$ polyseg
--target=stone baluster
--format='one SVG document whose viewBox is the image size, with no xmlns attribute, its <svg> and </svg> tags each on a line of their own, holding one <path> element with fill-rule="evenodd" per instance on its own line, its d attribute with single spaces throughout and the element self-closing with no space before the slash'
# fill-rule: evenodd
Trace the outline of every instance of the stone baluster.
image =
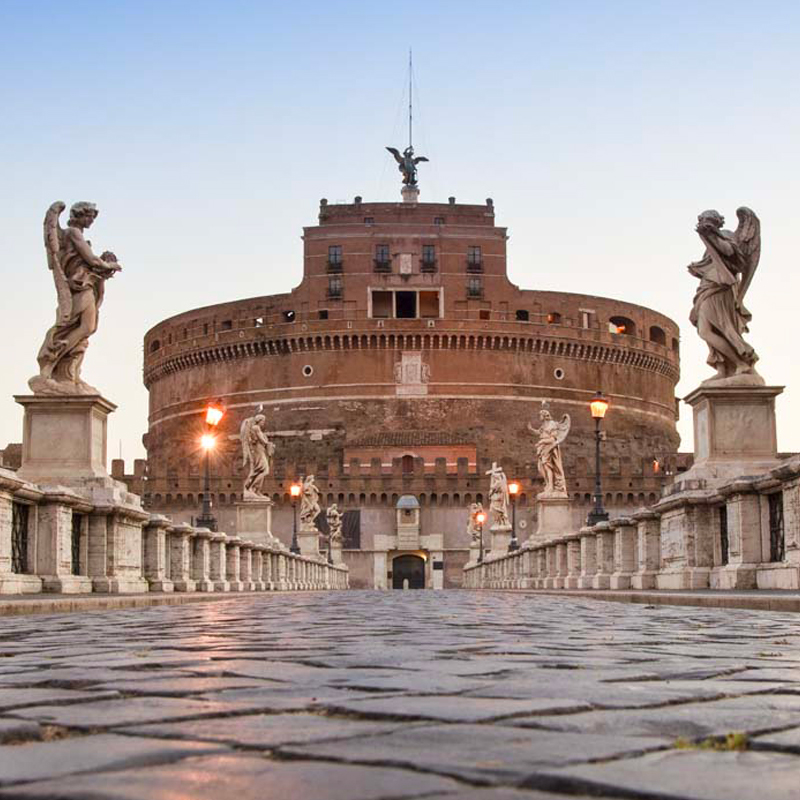
<svg viewBox="0 0 800 800">
<path fill-rule="evenodd" d="M 210 572 L 211 560 L 211 541 L 214 535 L 211 531 L 205 528 L 196 528 L 192 546 L 192 577 L 195 582 L 196 590 L 200 592 L 214 592 L 214 582 L 211 578 Z"/>
<path fill-rule="evenodd" d="M 637 560 L 636 571 L 631 577 L 631 587 L 635 589 L 653 589 L 656 585 L 656 575 L 660 567 L 660 518 L 658 514 L 649 510 L 640 510 L 633 514 L 637 527 L 636 533 L 637 539 Z"/>
<path fill-rule="evenodd" d="M 215 533 L 212 537 L 210 543 L 210 562 L 209 575 L 214 587 L 214 591 L 219 592 L 226 592 L 230 591 L 230 584 L 227 578 L 227 544 L 228 538 L 226 534 L 222 533 Z"/>
<path fill-rule="evenodd" d="M 564 581 L 564 589 L 574 589 L 578 588 L 581 574 L 581 540 L 579 536 L 571 536 L 566 542 L 567 574 Z"/>
<path fill-rule="evenodd" d="M 150 591 L 161 592 L 173 592 L 174 588 L 172 580 L 168 577 L 169 549 L 168 530 L 172 524 L 167 517 L 160 515 L 152 515 L 143 530 L 145 550 L 144 561 L 144 576 L 148 583 Z"/>
<path fill-rule="evenodd" d="M 266 547 L 258 544 L 252 548 L 252 579 L 254 591 L 264 591 L 266 587 L 266 582 L 264 578 L 264 573 L 266 558 Z"/>
<path fill-rule="evenodd" d="M 567 560 L 567 545 L 565 541 L 556 542 L 555 549 L 555 567 L 556 573 L 554 581 L 554 588 L 559 589 L 564 589 L 568 573 Z"/>
<path fill-rule="evenodd" d="M 578 585 L 580 589 L 591 589 L 597 570 L 597 552 L 596 531 L 591 527 L 586 527 L 580 529 L 581 557 L 581 571 Z"/>
<path fill-rule="evenodd" d="M 241 557 L 241 549 L 242 539 L 237 536 L 233 537 L 229 537 L 226 546 L 226 578 L 230 585 L 230 592 L 239 592 L 243 591 L 243 584 L 240 577 Z"/>
<path fill-rule="evenodd" d="M 762 545 L 762 520 L 761 497 L 755 489 L 752 480 L 740 479 L 720 488 L 720 492 L 726 501 L 728 544 L 728 564 L 714 569 L 712 579 L 719 589 L 755 589 L 757 567 L 760 562 L 768 560 L 764 555 Z M 714 531 L 713 537 L 715 541 L 719 541 L 719 531 Z"/>
<path fill-rule="evenodd" d="M 253 543 L 249 541 L 242 541 L 240 548 L 240 579 L 242 586 L 242 591 L 252 591 L 254 588 L 252 577 L 252 549 Z"/>
<path fill-rule="evenodd" d="M 596 536 L 596 549 L 597 571 L 592 582 L 592 589 L 610 589 L 610 581 L 614 568 L 614 535 L 613 530 L 608 522 L 600 522 L 595 526 Z"/>
<path fill-rule="evenodd" d="M 630 589 L 633 572 L 637 568 L 636 557 L 637 524 L 631 517 L 621 517 L 611 521 L 614 553 L 613 564 L 613 572 L 610 579 L 610 589 Z"/>
<path fill-rule="evenodd" d="M 171 578 L 176 592 L 193 592 L 197 589 L 191 574 L 191 539 L 194 534 L 194 530 L 187 522 L 170 527 L 170 568 Z"/>
</svg>

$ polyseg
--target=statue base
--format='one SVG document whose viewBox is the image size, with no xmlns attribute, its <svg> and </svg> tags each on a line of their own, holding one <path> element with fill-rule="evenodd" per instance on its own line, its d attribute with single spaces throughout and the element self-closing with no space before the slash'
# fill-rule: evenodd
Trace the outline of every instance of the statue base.
<svg viewBox="0 0 800 800">
<path fill-rule="evenodd" d="M 236 534 L 258 544 L 272 545 L 278 542 L 271 531 L 271 524 L 273 501 L 265 497 L 250 499 L 236 502 Z"/>
<path fill-rule="evenodd" d="M 537 509 L 538 517 L 537 528 L 531 539 L 532 545 L 547 541 L 555 537 L 570 532 L 572 528 L 572 517 L 569 496 L 560 496 L 544 495 L 540 493 L 537 497 Z"/>
<path fill-rule="evenodd" d="M 491 545 L 490 556 L 494 557 L 504 555 L 508 552 L 511 539 L 511 525 L 495 525 L 490 528 L 491 536 Z"/>
<path fill-rule="evenodd" d="M 703 384 L 684 399 L 692 407 L 694 420 L 694 464 L 688 471 L 678 476 L 668 490 L 669 494 L 690 490 L 712 489 L 736 477 L 766 472 L 778 464 L 775 410 L 775 398 L 784 391 L 782 386 L 735 385 L 709 385 Z"/>
<path fill-rule="evenodd" d="M 404 203 L 417 203 L 419 198 L 420 191 L 418 186 L 403 186 L 401 190 L 402 198 Z"/>
<path fill-rule="evenodd" d="M 22 463 L 17 475 L 22 479 L 36 483 L 70 483 L 82 479 L 110 479 L 106 466 L 107 440 L 107 417 L 118 407 L 98 394 L 60 396 L 38 395 L 15 395 L 14 400 L 24 407 Z"/>
<path fill-rule="evenodd" d="M 311 529 L 305 529 L 301 528 L 297 533 L 297 537 L 301 555 L 308 557 L 320 557 L 320 552 L 319 544 L 320 540 L 320 531 L 315 528 Z"/>
<path fill-rule="evenodd" d="M 344 563 L 343 559 L 342 548 L 342 543 L 333 543 L 331 546 L 331 557 L 333 564 L 339 565 Z"/>
</svg>

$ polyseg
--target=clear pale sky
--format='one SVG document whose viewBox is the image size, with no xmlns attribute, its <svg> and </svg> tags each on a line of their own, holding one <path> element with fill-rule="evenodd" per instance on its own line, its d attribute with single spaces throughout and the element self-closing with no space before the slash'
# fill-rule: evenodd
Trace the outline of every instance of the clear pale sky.
<svg viewBox="0 0 800 800">
<path fill-rule="evenodd" d="M 800 298 L 797 250 L 800 240 L 800 113 L 797 82 L 800 71 L 800 3 L 794 2 L 449 2 L 200 2 L 138 0 L 82 4 L 4 0 L 0 1 L 0 141 L 3 164 L 0 219 L 3 349 L 0 444 L 21 440 L 21 411 L 10 395 L 25 392 L 43 335 L 54 319 L 55 293 L 43 251 L 41 225 L 45 210 L 55 199 L 96 201 L 101 212 L 90 236 L 97 251 L 114 250 L 125 270 L 108 284 L 99 332 L 91 340 L 82 376 L 120 406 L 109 425 L 109 457 L 142 458 L 148 396 L 141 382 L 142 334 L 166 316 L 201 305 L 290 290 L 302 272 L 301 226 L 315 223 L 319 199 L 399 200 L 399 176 L 384 145 L 404 145 L 403 109 L 407 51 L 413 45 L 418 96 L 415 147 L 432 161 L 421 169 L 422 201 L 495 201 L 498 224 L 509 226 L 509 277 L 524 287 L 614 296 L 661 310 L 681 324 L 682 378 L 677 394 L 683 397 L 710 373 L 704 346 L 687 320 L 696 281 L 684 269 L 703 252 L 693 228 L 698 212 L 716 207 L 734 228 L 738 205 L 751 206 L 762 219 L 763 259 L 748 296 L 754 318 L 749 339 L 761 356 L 759 369 L 768 383 L 788 386 L 778 401 L 779 447 L 800 452 L 800 368 L 795 350 Z M 691 449 L 691 410 L 682 408 L 682 449 Z"/>
</svg>

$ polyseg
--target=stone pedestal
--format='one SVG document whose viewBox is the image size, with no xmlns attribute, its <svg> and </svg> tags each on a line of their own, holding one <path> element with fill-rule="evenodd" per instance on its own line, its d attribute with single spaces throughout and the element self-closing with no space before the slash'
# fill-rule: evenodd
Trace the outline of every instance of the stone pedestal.
<svg viewBox="0 0 800 800">
<path fill-rule="evenodd" d="M 700 492 L 693 496 L 686 494 L 662 501 L 656 508 L 661 514 L 660 526 L 661 568 L 656 577 L 656 588 L 661 589 L 708 589 L 713 556 L 712 515 L 704 494 Z"/>
<path fill-rule="evenodd" d="M 301 555 L 308 557 L 311 556 L 319 556 L 320 552 L 319 544 L 320 542 L 320 532 L 315 528 L 305 528 L 301 527 L 297 534 L 298 543 Z"/>
<path fill-rule="evenodd" d="M 230 592 L 239 592 L 243 591 L 243 584 L 240 578 L 241 558 L 241 549 L 242 539 L 239 537 L 232 537 L 227 540 L 225 549 L 226 559 L 226 576 Z"/>
<path fill-rule="evenodd" d="M 169 551 L 167 537 L 167 529 L 172 525 L 167 517 L 160 515 L 152 515 L 143 532 L 145 545 L 144 568 L 144 575 L 149 585 L 150 591 L 167 592 L 174 592 L 173 582 L 167 578 Z"/>
<path fill-rule="evenodd" d="M 213 592 L 215 587 L 210 575 L 211 565 L 211 541 L 214 535 L 210 530 L 203 528 L 197 528 L 191 546 L 192 578 L 195 582 L 196 592 Z"/>
<path fill-rule="evenodd" d="M 480 546 L 477 542 L 470 545 L 469 554 L 469 564 L 477 564 L 480 556 Z"/>
<path fill-rule="evenodd" d="M 637 556 L 636 552 L 637 538 L 637 523 L 631 518 L 618 518 L 613 521 L 613 543 L 614 553 L 613 558 L 614 566 L 610 581 L 610 589 L 615 590 L 628 589 L 632 587 L 632 576 L 637 567 Z"/>
<path fill-rule="evenodd" d="M 271 532 L 272 510 L 274 504 L 272 500 L 266 498 L 240 501 L 235 503 L 236 511 L 236 534 L 258 544 L 271 545 L 277 541 Z"/>
<path fill-rule="evenodd" d="M 195 582 L 191 576 L 191 538 L 195 530 L 189 525 L 185 523 L 171 528 L 170 543 L 170 573 L 175 592 L 194 592 L 196 588 Z"/>
<path fill-rule="evenodd" d="M 490 555 L 494 557 L 508 554 L 509 545 L 511 540 L 511 525 L 501 525 L 497 524 L 492 526 L 490 530 L 491 538 L 491 544 Z"/>
<path fill-rule="evenodd" d="M 686 397 L 684 401 L 693 407 L 695 454 L 693 466 L 674 481 L 670 493 L 689 490 L 713 489 L 729 480 L 745 475 L 754 475 L 768 471 L 778 465 L 775 411 L 775 399 L 784 389 L 779 386 L 731 386 L 725 387 L 701 386 Z"/>
<path fill-rule="evenodd" d="M 656 587 L 656 576 L 661 566 L 660 525 L 659 515 L 649 510 L 644 510 L 634 513 L 633 518 L 637 524 L 636 537 L 636 571 L 631 577 L 631 589 L 652 589 Z"/>
<path fill-rule="evenodd" d="M 570 501 L 568 497 L 560 497 L 544 496 L 540 493 L 537 497 L 537 509 L 538 519 L 536 531 L 533 535 L 534 544 L 542 543 L 571 532 L 572 520 L 570 506 Z"/>
<path fill-rule="evenodd" d="M 417 186 L 403 186 L 401 190 L 402 198 L 404 203 L 418 203 L 420 191 Z"/>
<path fill-rule="evenodd" d="M 332 542 L 331 545 L 331 557 L 333 564 L 339 565 L 344 563 L 343 560 L 343 551 L 341 542 Z"/>
<path fill-rule="evenodd" d="M 217 533 L 212 536 L 210 543 L 210 555 L 209 578 L 213 585 L 214 591 L 221 592 L 226 592 L 230 591 L 230 584 L 227 578 L 227 565 L 226 548 L 227 536 L 223 533 Z"/>
</svg>

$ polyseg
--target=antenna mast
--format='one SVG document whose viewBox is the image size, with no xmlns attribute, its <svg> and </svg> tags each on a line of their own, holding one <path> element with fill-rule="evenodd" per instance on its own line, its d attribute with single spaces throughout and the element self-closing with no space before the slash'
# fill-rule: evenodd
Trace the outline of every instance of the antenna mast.
<svg viewBox="0 0 800 800">
<path fill-rule="evenodd" d="M 412 148 L 412 77 L 413 62 L 412 59 L 412 50 L 410 47 L 409 52 L 409 148 Z"/>
</svg>

